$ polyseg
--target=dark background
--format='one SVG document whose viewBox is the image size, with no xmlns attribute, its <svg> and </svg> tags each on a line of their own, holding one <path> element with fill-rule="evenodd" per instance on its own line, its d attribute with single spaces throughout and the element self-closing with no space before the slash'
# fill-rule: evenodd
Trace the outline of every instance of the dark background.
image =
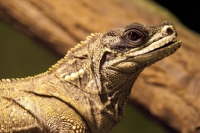
<svg viewBox="0 0 200 133">
<path fill-rule="evenodd" d="M 163 6 L 169 10 L 175 15 L 178 17 L 181 22 L 189 28 L 200 33 L 200 5 L 198 0 L 184 0 L 180 1 L 172 0 L 154 0 L 154 1 Z"/>
</svg>

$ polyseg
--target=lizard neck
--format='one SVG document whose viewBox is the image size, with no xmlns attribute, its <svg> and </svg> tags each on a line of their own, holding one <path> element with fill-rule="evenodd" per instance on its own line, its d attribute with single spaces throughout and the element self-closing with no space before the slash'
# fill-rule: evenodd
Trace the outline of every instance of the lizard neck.
<svg viewBox="0 0 200 133">
<path fill-rule="evenodd" d="M 115 70 L 110 70 L 109 73 L 111 74 L 104 74 L 106 73 L 106 69 L 102 69 L 101 74 L 102 72 L 102 77 L 100 78 L 104 79 L 104 82 L 102 82 L 102 88 L 103 88 L 100 95 L 101 101 L 103 104 L 102 114 L 104 114 L 104 119 L 108 119 L 105 121 L 109 121 L 109 127 L 113 127 L 121 121 L 124 117 L 124 108 L 128 100 L 132 87 L 132 86 L 140 73 L 143 69 L 138 70 L 130 73 L 121 73 L 117 72 L 117 75 L 115 74 L 116 72 Z M 107 125 L 108 127 L 108 122 L 104 125 L 102 124 L 100 129 L 106 129 Z M 105 79 L 110 79 L 106 81 L 105 80 Z"/>
<path fill-rule="evenodd" d="M 44 92 L 50 95 L 58 98 L 64 102 L 69 105 L 81 115 L 87 122 L 93 132 L 99 132 L 100 125 L 101 121 L 101 112 L 103 105 L 100 99 L 100 95 L 101 88 L 99 78 L 99 73 L 93 72 L 99 70 L 94 66 L 99 66 L 94 63 L 99 63 L 101 59 L 93 61 L 95 60 L 92 57 L 93 51 L 99 47 L 99 41 L 98 37 L 100 34 L 94 34 L 89 39 L 76 46 L 75 49 L 71 49 L 65 57 L 58 62 L 58 63 L 51 67 L 47 73 L 47 78 L 41 80 L 45 80 L 46 84 L 51 84 L 52 90 L 49 89 L 49 85 L 44 89 L 49 92 Z M 88 45 L 92 43 L 94 45 Z"/>
</svg>

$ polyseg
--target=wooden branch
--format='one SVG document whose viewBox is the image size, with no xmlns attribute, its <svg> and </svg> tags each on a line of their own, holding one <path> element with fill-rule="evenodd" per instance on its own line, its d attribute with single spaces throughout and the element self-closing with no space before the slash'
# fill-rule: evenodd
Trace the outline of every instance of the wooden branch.
<svg viewBox="0 0 200 133">
<path fill-rule="evenodd" d="M 148 24 L 158 24 L 165 20 L 171 21 L 175 24 L 178 31 L 179 37 L 182 41 L 182 47 L 173 55 L 161 61 L 160 61 L 144 70 L 135 83 L 130 96 L 130 102 L 139 104 L 148 110 L 154 115 L 176 130 L 183 133 L 197 133 L 200 128 L 200 105 L 199 93 L 200 83 L 200 62 L 198 57 L 200 56 L 200 36 L 185 27 L 168 12 L 151 1 L 140 0 L 136 1 L 120 0 L 98 1 L 88 0 L 81 1 L 77 0 L 66 0 L 52 1 L 48 0 L 2 0 L 0 3 L 0 18 L 13 26 L 38 40 L 39 40 L 59 53 L 64 55 L 70 47 L 73 47 L 78 41 L 83 40 L 86 36 L 92 32 L 104 32 L 112 28 L 120 27 L 135 21 L 138 22 Z"/>
</svg>

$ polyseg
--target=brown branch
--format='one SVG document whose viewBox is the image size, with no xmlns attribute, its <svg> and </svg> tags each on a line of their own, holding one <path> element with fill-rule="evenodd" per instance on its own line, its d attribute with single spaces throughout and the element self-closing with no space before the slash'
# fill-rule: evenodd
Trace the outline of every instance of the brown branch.
<svg viewBox="0 0 200 133">
<path fill-rule="evenodd" d="M 176 25 L 179 35 L 179 37 L 183 43 L 181 48 L 173 55 L 159 62 L 144 70 L 137 80 L 132 90 L 130 101 L 133 103 L 138 103 L 164 122 L 178 131 L 184 133 L 197 133 L 200 126 L 200 119 L 199 115 L 200 109 L 200 101 L 198 97 L 200 85 L 200 62 L 198 58 L 200 55 L 200 44 L 197 42 L 200 42 L 199 35 L 187 29 L 168 12 L 151 1 L 140 0 L 136 1 L 130 1 L 126 0 L 122 1 L 118 0 L 100 1 L 96 1 L 88 0 L 81 1 L 77 0 L 70 1 L 64 0 L 55 1 L 45 0 L 31 0 L 27 1 L 23 0 L 2 0 L 0 3 L 0 18 L 14 26 L 16 28 L 41 41 L 59 53 L 64 55 L 68 49 L 74 45 L 79 41 L 84 39 L 91 32 L 103 32 L 115 27 L 120 27 L 134 21 L 147 24 L 158 24 L 165 20 L 171 21 Z"/>
</svg>

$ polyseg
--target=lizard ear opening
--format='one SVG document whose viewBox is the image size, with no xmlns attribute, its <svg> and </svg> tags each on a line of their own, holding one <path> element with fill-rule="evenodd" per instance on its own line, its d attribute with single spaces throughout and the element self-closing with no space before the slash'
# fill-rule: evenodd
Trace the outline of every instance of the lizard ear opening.
<svg viewBox="0 0 200 133">
<path fill-rule="evenodd" d="M 100 62 L 100 66 L 101 66 L 107 62 L 109 62 L 109 61 L 114 59 L 116 56 L 113 54 L 115 53 L 105 52 L 102 57 L 101 61 Z"/>
</svg>

